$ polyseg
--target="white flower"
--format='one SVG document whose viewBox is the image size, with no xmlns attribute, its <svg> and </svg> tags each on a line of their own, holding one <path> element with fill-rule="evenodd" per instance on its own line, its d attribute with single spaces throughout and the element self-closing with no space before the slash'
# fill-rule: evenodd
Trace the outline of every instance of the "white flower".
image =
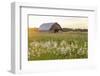
<svg viewBox="0 0 100 76">
<path fill-rule="evenodd" d="M 84 52 L 83 48 L 80 48 L 77 53 L 80 55 L 84 54 Z"/>
<path fill-rule="evenodd" d="M 72 42 L 71 44 L 71 47 L 74 48 L 75 48 L 75 46 Z"/>
<path fill-rule="evenodd" d="M 66 48 L 64 48 L 68 51 L 72 49 L 68 46 Z"/>
<path fill-rule="evenodd" d="M 54 42 L 54 46 L 52 47 L 57 48 L 57 42 Z"/>
<path fill-rule="evenodd" d="M 64 39 L 60 44 L 62 46 L 66 45 L 66 43 Z"/>
<path fill-rule="evenodd" d="M 45 43 L 41 44 L 43 48 L 49 48 L 51 44 L 50 41 L 46 41 L 48 42 L 43 42 Z"/>
<path fill-rule="evenodd" d="M 85 48 L 87 46 L 87 42 L 85 42 L 84 45 Z"/>
<path fill-rule="evenodd" d="M 66 54 L 67 52 L 67 50 L 63 47 L 60 49 L 61 53 L 62 54 Z"/>
</svg>

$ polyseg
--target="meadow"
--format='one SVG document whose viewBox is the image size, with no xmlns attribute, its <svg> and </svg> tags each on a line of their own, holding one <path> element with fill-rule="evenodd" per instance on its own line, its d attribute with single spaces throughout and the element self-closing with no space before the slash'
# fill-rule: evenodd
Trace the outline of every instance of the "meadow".
<svg viewBox="0 0 100 76">
<path fill-rule="evenodd" d="M 55 33 L 39 32 L 31 31 L 33 30 L 29 29 L 28 36 L 28 59 L 29 61 L 36 60 L 47 60 L 62 59 L 81 59 L 88 58 L 88 39 L 87 35 L 88 36 L 87 32 L 65 32 Z"/>
</svg>

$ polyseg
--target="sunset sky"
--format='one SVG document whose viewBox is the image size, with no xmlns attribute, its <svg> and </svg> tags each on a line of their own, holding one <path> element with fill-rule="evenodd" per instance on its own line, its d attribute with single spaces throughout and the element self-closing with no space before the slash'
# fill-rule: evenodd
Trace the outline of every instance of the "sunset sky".
<svg viewBox="0 0 100 76">
<path fill-rule="evenodd" d="M 56 23 L 61 24 L 59 25 L 63 28 L 71 28 L 76 29 L 74 28 L 87 29 L 88 27 L 88 18 L 84 18 L 70 17 L 61 17 L 47 16 L 29 16 L 29 28 L 39 28 L 41 24 L 45 23 L 54 22 L 58 22 Z"/>
</svg>

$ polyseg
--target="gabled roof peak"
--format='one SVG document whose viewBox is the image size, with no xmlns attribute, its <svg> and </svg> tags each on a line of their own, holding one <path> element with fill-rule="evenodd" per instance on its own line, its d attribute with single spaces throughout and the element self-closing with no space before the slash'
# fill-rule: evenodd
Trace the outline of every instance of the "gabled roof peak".
<svg viewBox="0 0 100 76">
<path fill-rule="evenodd" d="M 39 30 L 48 30 L 56 23 L 58 22 L 50 22 L 48 23 L 44 23 L 41 25 L 40 26 Z"/>
</svg>

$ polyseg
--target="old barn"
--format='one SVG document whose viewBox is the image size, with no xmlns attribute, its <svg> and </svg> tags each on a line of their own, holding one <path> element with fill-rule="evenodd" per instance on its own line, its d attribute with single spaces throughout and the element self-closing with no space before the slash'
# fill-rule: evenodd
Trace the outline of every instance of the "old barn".
<svg viewBox="0 0 100 76">
<path fill-rule="evenodd" d="M 52 22 L 54 23 L 43 23 L 41 26 L 40 24 L 39 31 L 46 32 L 54 32 L 54 33 L 58 32 L 63 31 L 61 27 L 57 22 Z"/>
</svg>

